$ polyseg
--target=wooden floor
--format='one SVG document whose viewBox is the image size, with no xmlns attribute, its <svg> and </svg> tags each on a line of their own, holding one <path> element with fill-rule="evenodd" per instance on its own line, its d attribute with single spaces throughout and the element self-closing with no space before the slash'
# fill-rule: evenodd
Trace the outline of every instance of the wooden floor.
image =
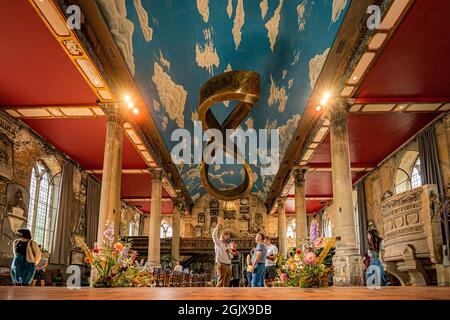
<svg viewBox="0 0 450 320">
<path fill-rule="evenodd" d="M 85 288 L 72 290 L 61 287 L 0 287 L 0 300 L 117 300 L 243 300 L 450 300 L 450 287 L 389 287 L 370 290 L 365 287 L 341 288 L 336 287 L 320 289 L 278 288 L 115 288 L 105 289 Z"/>
</svg>

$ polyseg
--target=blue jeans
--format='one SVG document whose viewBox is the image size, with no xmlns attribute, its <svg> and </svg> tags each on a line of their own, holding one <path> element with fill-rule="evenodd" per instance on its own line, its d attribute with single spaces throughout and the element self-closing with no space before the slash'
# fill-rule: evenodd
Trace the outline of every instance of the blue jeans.
<svg viewBox="0 0 450 320">
<path fill-rule="evenodd" d="M 263 263 L 258 263 L 255 267 L 253 272 L 252 275 L 251 287 L 264 287 L 264 280 L 265 268 L 265 264 Z"/>
</svg>

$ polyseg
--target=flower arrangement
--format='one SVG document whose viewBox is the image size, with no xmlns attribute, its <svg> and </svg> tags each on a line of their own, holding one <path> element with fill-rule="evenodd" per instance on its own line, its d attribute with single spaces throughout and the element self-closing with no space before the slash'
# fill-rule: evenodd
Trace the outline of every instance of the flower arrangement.
<svg viewBox="0 0 450 320">
<path fill-rule="evenodd" d="M 305 240 L 299 247 L 292 250 L 291 251 L 286 258 L 282 258 L 278 265 L 279 267 L 278 274 L 279 274 L 273 286 L 284 287 L 318 288 L 328 286 L 328 276 L 332 268 L 327 266 L 318 259 L 315 246 L 308 241 L 310 240 Z"/>
<path fill-rule="evenodd" d="M 85 263 L 91 266 L 91 284 L 95 287 L 126 287 L 149 286 L 151 282 L 150 275 L 142 270 L 143 264 L 136 261 L 137 255 L 136 251 L 130 250 L 130 244 L 121 241 L 115 242 L 114 231 L 114 224 L 107 222 L 104 234 L 103 246 L 100 250 L 96 242 L 92 251 L 84 242 L 83 249 L 85 256 Z"/>
</svg>

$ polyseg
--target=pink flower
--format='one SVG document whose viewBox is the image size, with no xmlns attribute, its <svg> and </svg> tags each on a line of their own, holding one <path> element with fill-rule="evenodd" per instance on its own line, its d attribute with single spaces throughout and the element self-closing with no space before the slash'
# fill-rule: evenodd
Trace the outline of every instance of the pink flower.
<svg viewBox="0 0 450 320">
<path fill-rule="evenodd" d="M 280 279 L 284 281 L 287 280 L 288 280 L 289 276 L 285 273 L 283 273 L 280 275 Z"/>
<path fill-rule="evenodd" d="M 315 254 L 313 252 L 309 252 L 305 255 L 304 260 L 304 262 L 309 265 L 311 265 L 315 263 L 317 258 Z"/>
</svg>

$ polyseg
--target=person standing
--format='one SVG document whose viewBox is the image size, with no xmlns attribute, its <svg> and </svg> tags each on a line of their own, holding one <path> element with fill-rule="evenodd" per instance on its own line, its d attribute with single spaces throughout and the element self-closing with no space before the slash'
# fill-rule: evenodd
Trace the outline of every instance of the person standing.
<svg viewBox="0 0 450 320">
<path fill-rule="evenodd" d="M 41 286 L 45 286 L 45 275 L 46 267 L 48 266 L 49 256 L 47 252 L 41 250 L 42 252 L 41 258 L 40 262 L 36 265 L 36 270 L 34 278 L 32 284 L 32 286 L 40 285 Z M 41 249 L 41 247 L 39 244 L 39 248 Z"/>
<path fill-rule="evenodd" d="M 180 262 L 181 261 L 176 261 L 176 266 L 175 264 L 174 270 L 175 272 L 179 272 L 182 273 L 183 271 L 183 267 Z"/>
<path fill-rule="evenodd" d="M 30 229 L 18 229 L 16 235 L 17 239 L 13 243 L 13 255 L 14 257 L 11 266 L 11 276 L 14 285 L 27 286 L 31 284 L 36 269 L 36 265 L 41 261 L 41 251 L 37 243 L 32 240 Z"/>
<path fill-rule="evenodd" d="M 278 255 L 278 248 L 273 244 L 271 242 L 270 238 L 265 238 L 265 242 L 267 249 L 267 255 L 265 263 L 265 286 L 270 287 L 276 277 L 276 271 L 277 267 L 276 263 Z"/>
<path fill-rule="evenodd" d="M 265 263 L 267 254 L 267 250 L 266 246 L 264 242 L 264 233 L 258 232 L 255 238 L 256 243 L 256 247 L 252 259 L 252 265 L 251 269 L 252 273 L 252 278 L 251 287 L 264 287 L 264 283 Z"/>
<path fill-rule="evenodd" d="M 220 237 L 218 235 L 219 229 L 223 224 L 224 222 L 222 217 L 218 217 L 218 221 L 216 226 L 213 231 L 212 236 L 215 248 L 215 260 L 218 278 L 217 287 L 229 287 L 231 276 L 231 262 L 232 256 L 231 251 L 228 247 L 227 242 L 229 240 L 230 236 L 229 232 L 223 231 L 221 232 Z"/>
<path fill-rule="evenodd" d="M 375 284 L 379 284 L 381 286 L 387 286 L 387 277 L 382 265 L 381 256 L 381 252 L 383 248 L 383 239 L 379 235 L 377 229 L 370 229 L 367 236 L 369 248 L 365 255 L 363 260 L 367 268 L 366 273 L 366 282 L 368 286 L 373 284 L 369 282 L 373 276 L 378 277 L 378 279 L 373 279 L 375 280 Z"/>
<path fill-rule="evenodd" d="M 230 242 L 230 247 L 232 255 L 231 266 L 231 276 L 230 287 L 239 287 L 240 282 L 241 268 L 241 261 L 239 253 L 236 247 L 236 246 L 235 242 Z"/>
<path fill-rule="evenodd" d="M 252 275 L 252 270 L 251 272 L 252 266 L 252 258 L 255 248 L 254 246 L 248 255 L 247 253 L 246 260 L 245 277 L 246 282 L 245 285 L 247 287 L 251 287 Z"/>
</svg>

